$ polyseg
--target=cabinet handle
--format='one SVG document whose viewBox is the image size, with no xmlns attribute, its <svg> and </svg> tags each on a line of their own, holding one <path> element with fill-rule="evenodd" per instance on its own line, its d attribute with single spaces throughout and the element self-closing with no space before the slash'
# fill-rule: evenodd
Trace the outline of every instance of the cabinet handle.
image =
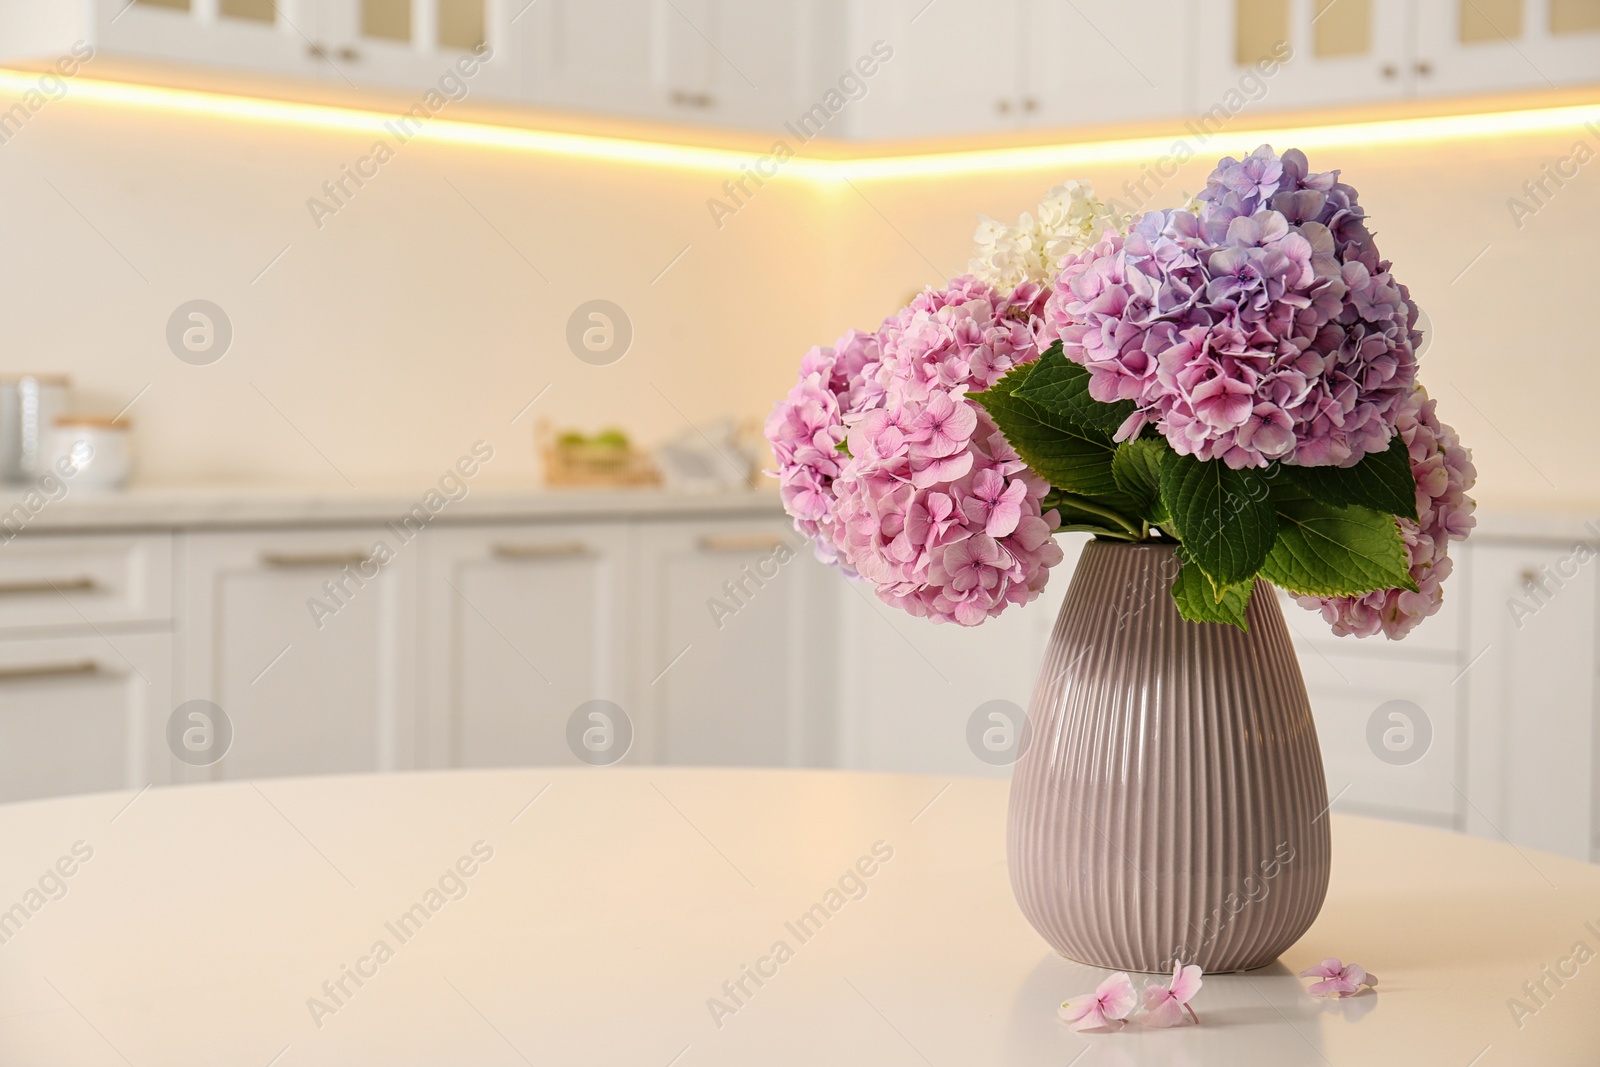
<svg viewBox="0 0 1600 1067">
<path fill-rule="evenodd" d="M 1008 114 L 1011 109 L 1011 101 L 1004 99 L 1000 99 L 996 104 L 997 111 L 1002 114 Z"/>
<path fill-rule="evenodd" d="M 0 583 L 0 596 L 9 595 L 38 595 L 56 592 L 84 592 L 93 590 L 95 586 L 94 580 L 86 577 L 56 580 L 46 579 Z"/>
<path fill-rule="evenodd" d="M 0 683 L 18 682 L 49 678 L 82 676 L 100 673 L 99 664 L 93 660 L 78 661 L 49 664 L 39 664 L 0 668 Z"/>
<path fill-rule="evenodd" d="M 1430 62 L 1424 60 L 1416 62 L 1414 69 L 1417 74 L 1424 77 L 1432 75 L 1433 69 Z"/>
<path fill-rule="evenodd" d="M 1022 107 L 1025 112 L 1032 112 L 1038 109 L 1039 103 L 1038 98 L 1028 97 L 1022 101 Z"/>
<path fill-rule="evenodd" d="M 714 103 L 714 98 L 705 93 L 691 93 L 680 90 L 674 90 L 670 96 L 671 102 L 679 106 L 699 108 L 710 108 Z"/>
<path fill-rule="evenodd" d="M 1385 63 L 1380 69 L 1381 75 L 1386 79 L 1395 79 L 1398 75 L 1398 69 L 1393 63 Z"/>
<path fill-rule="evenodd" d="M 749 534 L 745 535 L 710 535 L 701 537 L 698 542 L 699 549 L 704 552 L 745 552 L 776 549 L 789 546 L 787 542 L 779 536 L 768 534 Z"/>
<path fill-rule="evenodd" d="M 511 560 L 522 560 L 564 558 L 586 556 L 590 554 L 588 546 L 581 542 L 563 542 L 540 544 L 495 544 L 490 551 L 497 558 Z"/>
<path fill-rule="evenodd" d="M 309 57 L 315 59 L 325 59 L 327 55 L 325 48 L 319 44 L 311 43 L 307 45 L 306 52 Z"/>
<path fill-rule="evenodd" d="M 261 554 L 260 561 L 262 565 L 274 568 L 285 568 L 340 567 L 365 563 L 370 559 L 368 554 L 360 552 L 340 552 L 295 554 L 266 552 Z"/>
<path fill-rule="evenodd" d="M 349 46 L 344 46 L 338 50 L 339 59 L 352 62 L 361 60 L 361 53 L 353 47 Z"/>
</svg>

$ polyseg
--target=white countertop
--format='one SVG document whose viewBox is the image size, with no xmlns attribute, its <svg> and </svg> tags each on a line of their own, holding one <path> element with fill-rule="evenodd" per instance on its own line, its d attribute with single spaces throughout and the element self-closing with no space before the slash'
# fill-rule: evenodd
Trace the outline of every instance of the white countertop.
<svg viewBox="0 0 1600 1067">
<path fill-rule="evenodd" d="M 180 528 L 344 524 L 396 521 L 422 502 L 430 487 L 392 487 L 368 489 L 197 486 L 193 487 L 139 487 L 118 491 L 71 490 L 61 499 L 43 503 L 25 524 L 27 533 L 120 528 Z M 434 517 L 437 522 L 531 519 L 738 514 L 782 514 L 776 489 L 721 492 L 690 492 L 653 489 L 561 489 L 469 483 L 466 496 L 446 504 Z M 0 520 L 24 499 L 24 490 L 6 486 L 0 493 Z"/>
<path fill-rule="evenodd" d="M 1333 815 L 1333 881 L 1321 917 L 1275 966 L 1244 974 L 1209 976 L 1193 1004 L 1202 1023 L 1171 1030 L 1075 1035 L 1055 1015 L 1064 997 L 1092 990 L 1106 973 L 1055 956 L 1013 904 L 1005 864 L 1005 781 L 786 770 L 535 769 L 231 782 L 0 806 L 0 909 L 20 899 L 61 861 L 72 871 L 0 947 L 0 1062 L 10 1065 L 489 1065 L 568 1063 L 688 1067 L 712 1065 L 1164 1065 L 1592 1067 L 1600 1058 L 1600 961 L 1587 963 L 1519 1026 L 1506 1004 L 1584 943 L 1600 945 L 1600 867 L 1446 832 Z M 1294 973 L 1332 955 L 1379 975 L 1378 993 L 1343 1001 L 1314 1001 Z M 735 1003 L 725 988 L 749 966 L 768 974 Z M 825 895 L 866 856 L 869 874 L 830 903 Z M 790 927 L 818 902 L 833 910 L 803 938 Z M 423 912 L 401 935 L 393 925 L 417 903 Z M 712 997 L 735 1008 L 713 1016 Z"/>
<path fill-rule="evenodd" d="M 120 491 L 70 490 L 64 498 L 46 502 L 31 515 L 25 529 L 34 533 L 105 529 L 179 529 L 371 523 L 396 520 L 422 501 L 430 487 L 402 486 L 356 489 L 334 487 L 142 486 Z M 730 492 L 691 492 L 660 489 L 550 489 L 537 486 L 469 483 L 467 496 L 446 505 L 435 517 L 437 522 L 767 514 L 782 514 L 776 487 Z M 1600 511 L 1479 506 L 1476 538 L 1501 540 L 1600 541 Z M 0 485 L 0 520 L 24 498 L 24 489 Z"/>
</svg>

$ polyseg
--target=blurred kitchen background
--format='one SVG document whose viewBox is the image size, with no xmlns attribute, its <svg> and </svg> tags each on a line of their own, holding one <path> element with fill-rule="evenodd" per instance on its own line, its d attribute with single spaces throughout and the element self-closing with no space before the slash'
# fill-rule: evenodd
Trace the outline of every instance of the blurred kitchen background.
<svg viewBox="0 0 1600 1067">
<path fill-rule="evenodd" d="M 1290 603 L 1338 810 L 1447 826 L 1591 859 L 1600 847 L 1595 686 L 1600 480 L 1590 433 L 1599 374 L 1591 328 L 1600 191 L 1600 0 L 7 0 L 0 16 L 0 462 L 12 483 L 0 499 L 0 799 L 256 776 L 582 761 L 789 765 L 1006 775 L 1009 759 L 983 742 L 1025 706 L 1078 542 L 1040 600 L 973 631 L 936 627 L 893 610 L 814 561 L 779 509 L 758 427 L 810 346 L 877 323 L 920 287 L 964 272 L 979 214 L 1011 222 L 1066 177 L 1085 178 L 1130 209 L 1181 204 L 1220 156 L 1296 145 L 1358 186 L 1383 251 L 1426 314 L 1425 377 L 1442 413 L 1476 452 L 1480 529 L 1460 555 L 1443 611 L 1401 644 L 1333 639 L 1317 618 Z"/>
</svg>

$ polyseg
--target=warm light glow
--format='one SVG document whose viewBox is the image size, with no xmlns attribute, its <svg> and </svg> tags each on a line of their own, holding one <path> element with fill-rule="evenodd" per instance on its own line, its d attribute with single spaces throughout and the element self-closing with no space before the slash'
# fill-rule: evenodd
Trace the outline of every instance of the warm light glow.
<svg viewBox="0 0 1600 1067">
<path fill-rule="evenodd" d="M 1175 134 L 1066 144 L 838 159 L 794 158 L 782 163 L 780 173 L 824 182 L 954 176 L 997 171 L 1060 170 L 1092 164 L 1151 163 L 1171 155 L 1182 139 L 1200 154 L 1192 138 Z M 1600 102 L 1465 115 L 1389 119 L 1309 126 L 1257 127 L 1225 131 L 1238 152 L 1260 143 L 1307 148 L 1345 146 L 1408 145 L 1489 138 L 1572 128 L 1600 121 Z M 582 160 L 729 173 L 749 166 L 760 154 L 719 148 L 520 128 L 437 117 L 430 120 L 412 135 L 412 140 L 509 150 Z M 77 78 L 69 82 L 68 99 L 124 108 L 355 133 L 394 139 L 396 115 L 366 110 Z M 39 74 L 0 69 L 0 91 L 17 95 L 38 85 Z"/>
</svg>

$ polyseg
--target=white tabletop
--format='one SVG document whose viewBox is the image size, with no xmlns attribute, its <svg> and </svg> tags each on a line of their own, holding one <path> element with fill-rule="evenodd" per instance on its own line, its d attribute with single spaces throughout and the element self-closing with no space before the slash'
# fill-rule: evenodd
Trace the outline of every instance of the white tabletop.
<svg viewBox="0 0 1600 1067">
<path fill-rule="evenodd" d="M 1333 884 L 1320 919 L 1274 968 L 1208 979 L 1194 1003 L 1203 1025 L 1168 1031 L 1075 1035 L 1055 1018 L 1060 1000 L 1094 987 L 1105 973 L 1054 956 L 1013 905 L 1005 867 L 1003 781 L 824 772 L 606 768 L 439 773 L 259 781 L 0 806 L 0 909 L 20 902 L 28 917 L 0 943 L 0 1063 L 8 1065 L 413 1065 L 624 1064 L 657 1067 L 713 1065 L 1258 1064 L 1411 1065 L 1600 1065 L 1600 961 L 1563 964 L 1579 941 L 1600 951 L 1600 867 L 1443 832 L 1335 815 Z M 1360 963 L 1381 978 L 1378 994 L 1333 1003 L 1312 1000 L 1293 973 L 1329 955 Z M 1507 1004 L 1547 966 L 1578 970 L 1518 1024 Z M 770 973 L 735 1001 L 723 988 L 750 967 Z M 793 924 L 815 904 L 837 908 L 799 937 Z M 397 934 L 396 920 L 417 903 L 438 907 Z M 344 966 L 370 975 L 332 998 Z M 448 894 L 427 895 L 460 860 L 471 877 L 445 878 Z"/>
</svg>

